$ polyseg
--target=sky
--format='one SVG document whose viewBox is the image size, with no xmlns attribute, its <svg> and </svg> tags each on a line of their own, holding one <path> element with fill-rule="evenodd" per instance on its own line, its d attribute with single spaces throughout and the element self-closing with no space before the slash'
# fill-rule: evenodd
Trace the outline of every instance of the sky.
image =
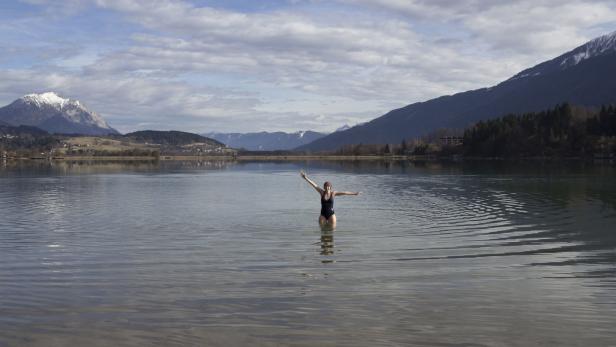
<svg viewBox="0 0 616 347">
<path fill-rule="evenodd" d="M 139 130 L 179 130 L 199 133 L 315 130 L 329 132 L 346 124 L 353 125 L 376 118 L 395 108 L 441 96 L 495 85 L 522 70 L 566 52 L 593 38 L 616 31 L 616 0 L 519 0 L 273 0 L 269 1 L 239 0 L 6 0 L 0 2 L 0 105 L 5 105 L 26 94 L 53 91 L 64 97 L 78 100 L 105 118 L 110 125 L 123 133 Z"/>
</svg>

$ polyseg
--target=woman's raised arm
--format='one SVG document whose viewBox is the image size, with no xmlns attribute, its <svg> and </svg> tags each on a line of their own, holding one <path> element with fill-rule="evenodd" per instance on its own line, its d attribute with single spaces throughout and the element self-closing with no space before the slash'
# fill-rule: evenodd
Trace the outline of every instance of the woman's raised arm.
<svg viewBox="0 0 616 347">
<path fill-rule="evenodd" d="M 361 192 L 348 192 L 344 191 L 340 192 L 336 191 L 335 194 L 335 196 L 351 195 L 355 195 L 356 196 L 361 194 Z"/>
<path fill-rule="evenodd" d="M 316 183 L 309 179 L 305 173 L 306 172 L 300 171 L 300 176 L 306 180 L 312 187 L 316 189 L 319 194 L 323 194 L 323 189 L 319 187 Z"/>
</svg>

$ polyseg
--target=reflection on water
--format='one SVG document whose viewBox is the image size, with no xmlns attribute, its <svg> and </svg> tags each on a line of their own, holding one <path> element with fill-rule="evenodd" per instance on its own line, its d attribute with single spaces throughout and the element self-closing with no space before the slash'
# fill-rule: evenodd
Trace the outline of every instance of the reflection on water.
<svg viewBox="0 0 616 347">
<path fill-rule="evenodd" d="M 582 163 L 445 163 L 297 161 L 272 163 L 256 162 L 70 162 L 10 163 L 0 165 L 0 346 L 99 345 L 317 345 L 322 346 L 431 345 L 613 345 L 616 304 L 616 171 L 613 166 Z M 362 190 L 361 197 L 336 201 L 337 230 L 320 230 L 316 221 L 320 207 L 312 189 L 298 178 L 300 168 L 318 182 L 329 180 L 341 190 Z"/>
<path fill-rule="evenodd" d="M 168 172 L 172 170 L 201 169 L 212 169 L 219 170 L 237 164 L 231 161 L 205 160 L 167 161 L 145 160 L 105 160 L 101 161 L 91 160 L 76 160 L 48 161 L 44 160 L 28 161 L 21 161 L 4 161 L 1 166 L 3 170 L 0 170 L 0 177 L 17 174 L 34 175 L 63 175 L 116 173 L 139 172 L 143 173 L 148 172 Z"/>
<path fill-rule="evenodd" d="M 330 255 L 334 254 L 334 233 L 332 229 L 326 230 L 322 230 L 325 228 L 322 228 L 320 240 L 320 245 L 321 249 L 320 254 L 323 255 Z M 321 261 L 324 262 L 333 262 L 333 260 L 327 260 L 325 259 Z"/>
<path fill-rule="evenodd" d="M 320 223 L 319 226 L 321 231 L 320 242 L 320 254 L 325 256 L 329 256 L 334 254 L 334 236 L 335 226 L 329 223 Z M 329 257 L 327 257 L 321 260 L 322 263 L 332 263 L 335 261 Z"/>
</svg>

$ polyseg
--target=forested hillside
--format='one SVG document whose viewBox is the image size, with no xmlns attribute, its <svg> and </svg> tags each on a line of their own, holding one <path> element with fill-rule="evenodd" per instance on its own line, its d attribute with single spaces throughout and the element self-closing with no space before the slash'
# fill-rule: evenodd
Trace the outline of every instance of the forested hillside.
<svg viewBox="0 0 616 347">
<path fill-rule="evenodd" d="M 616 154 L 616 109 L 612 106 L 602 107 L 599 112 L 592 112 L 586 109 L 573 107 L 568 104 L 563 104 L 549 110 L 518 115 L 510 115 L 500 118 L 480 122 L 465 131 L 463 143 L 465 156 L 494 157 L 521 157 L 554 156 L 568 157 L 575 156 L 607 156 Z"/>
</svg>

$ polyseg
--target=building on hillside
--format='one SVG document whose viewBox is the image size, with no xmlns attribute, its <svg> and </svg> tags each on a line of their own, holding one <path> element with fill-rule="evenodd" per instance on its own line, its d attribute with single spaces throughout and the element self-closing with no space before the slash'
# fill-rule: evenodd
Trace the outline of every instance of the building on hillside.
<svg viewBox="0 0 616 347">
<path fill-rule="evenodd" d="M 440 140 L 442 145 L 448 145 L 455 146 L 462 145 L 463 143 L 463 137 L 455 136 L 444 136 L 446 137 L 441 137 Z"/>
</svg>

